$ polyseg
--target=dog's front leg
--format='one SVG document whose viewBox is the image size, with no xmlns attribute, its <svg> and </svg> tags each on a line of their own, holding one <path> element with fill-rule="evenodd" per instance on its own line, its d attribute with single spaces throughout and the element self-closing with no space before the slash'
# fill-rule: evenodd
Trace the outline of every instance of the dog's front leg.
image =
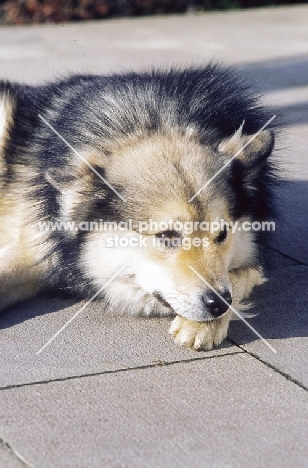
<svg viewBox="0 0 308 468">
<path fill-rule="evenodd" d="M 241 307 L 241 302 L 248 299 L 254 287 L 261 285 L 267 280 L 263 275 L 262 267 L 258 268 L 242 268 L 231 270 L 229 273 L 230 280 L 232 284 L 232 303 L 233 307 L 241 309 L 247 308 L 247 306 Z"/>
<path fill-rule="evenodd" d="M 189 320 L 178 315 L 173 321 L 169 330 L 169 332 L 173 337 L 176 344 L 196 350 L 209 350 L 218 345 L 226 338 L 229 324 L 232 315 L 232 311 L 228 311 L 220 318 L 205 322 L 198 322 Z"/>
</svg>

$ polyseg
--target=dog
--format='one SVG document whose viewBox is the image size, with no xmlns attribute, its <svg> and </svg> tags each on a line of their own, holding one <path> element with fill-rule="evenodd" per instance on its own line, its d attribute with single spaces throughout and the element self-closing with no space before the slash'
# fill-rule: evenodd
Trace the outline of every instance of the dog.
<svg viewBox="0 0 308 468">
<path fill-rule="evenodd" d="M 147 316 L 174 316 L 170 331 L 176 343 L 196 350 L 210 349 L 224 341 L 234 309 L 243 309 L 252 289 L 264 282 L 260 249 L 264 237 L 260 231 L 247 228 L 270 220 L 274 212 L 272 188 L 277 177 L 271 157 L 274 145 L 274 126 L 261 130 L 270 115 L 235 72 L 220 65 L 212 63 L 200 68 L 157 70 L 141 73 L 127 73 L 109 76 L 75 75 L 50 84 L 35 87 L 0 81 L 0 310 L 48 291 L 62 292 L 81 298 L 97 296 L 112 311 Z"/>
</svg>

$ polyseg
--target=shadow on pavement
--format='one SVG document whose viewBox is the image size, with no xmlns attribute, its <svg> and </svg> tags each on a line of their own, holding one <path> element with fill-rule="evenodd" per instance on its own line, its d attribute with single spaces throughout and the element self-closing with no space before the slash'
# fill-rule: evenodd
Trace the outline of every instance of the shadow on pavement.
<svg viewBox="0 0 308 468">
<path fill-rule="evenodd" d="M 248 63 L 235 66 L 238 70 L 242 71 L 249 81 L 253 84 L 255 88 L 261 92 L 266 92 L 277 91 L 295 88 L 299 88 L 308 85 L 308 60 L 307 53 L 296 57 L 285 57 L 277 59 L 273 59 L 257 62 Z"/>
<path fill-rule="evenodd" d="M 252 88 L 266 97 L 266 93 L 279 92 L 280 96 L 283 95 L 283 91 L 294 91 L 308 86 L 308 59 L 307 55 L 301 55 L 296 57 L 290 58 L 289 57 L 246 64 L 235 67 L 245 76 L 248 82 L 252 84 Z M 295 102 L 288 105 L 284 104 L 279 104 L 279 97 L 277 97 L 277 101 L 273 107 L 277 112 L 279 121 L 278 124 L 282 123 L 285 126 L 308 123 L 308 90 L 306 96 L 302 102 Z"/>
</svg>

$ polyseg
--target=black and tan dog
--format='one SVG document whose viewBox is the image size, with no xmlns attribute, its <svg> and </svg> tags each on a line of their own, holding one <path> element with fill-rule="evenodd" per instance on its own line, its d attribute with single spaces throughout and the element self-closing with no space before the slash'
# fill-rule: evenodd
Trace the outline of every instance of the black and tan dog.
<svg viewBox="0 0 308 468">
<path fill-rule="evenodd" d="M 209 349 L 225 338 L 232 313 L 227 304 L 239 307 L 254 287 L 264 282 L 258 251 L 260 240 L 259 232 L 241 228 L 244 223 L 260 225 L 272 215 L 271 187 L 275 179 L 269 158 L 274 144 L 273 131 L 263 130 L 241 151 L 250 138 L 265 124 L 269 116 L 232 71 L 210 64 L 204 68 L 109 76 L 76 76 L 38 88 L 0 81 L 0 310 L 45 291 L 62 290 L 80 297 L 90 297 L 116 275 L 101 292 L 101 298 L 112 310 L 141 315 L 176 316 L 170 330 L 178 344 L 200 349 Z M 83 229 L 85 225 L 101 226 L 102 220 L 110 222 L 108 229 Z M 222 226 L 218 229 L 202 230 L 202 226 Z M 193 230 L 184 230 L 187 225 L 194 226 Z"/>
</svg>

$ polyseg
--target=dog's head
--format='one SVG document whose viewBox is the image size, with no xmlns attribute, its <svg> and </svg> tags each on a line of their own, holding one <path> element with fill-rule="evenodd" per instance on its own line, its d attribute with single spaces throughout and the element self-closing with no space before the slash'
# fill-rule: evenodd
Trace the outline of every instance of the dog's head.
<svg viewBox="0 0 308 468">
<path fill-rule="evenodd" d="M 210 145 L 201 144 L 193 131 L 173 132 L 125 141 L 107 154 L 97 154 L 84 150 L 80 151 L 86 163 L 74 158 L 69 170 L 50 170 L 47 175 L 49 182 L 58 189 L 62 218 L 87 224 L 80 234 L 73 232 L 80 246 L 78 263 L 85 275 L 100 288 L 124 266 L 124 270 L 105 287 L 105 294 L 114 308 L 128 308 L 132 313 L 161 314 L 175 313 L 192 320 L 201 321 L 214 319 L 226 312 L 232 301 L 232 287 L 229 276 L 230 270 L 252 266 L 255 261 L 255 234 L 248 224 L 260 219 L 260 211 L 264 210 L 259 178 L 266 169 L 267 159 L 273 149 L 273 137 L 271 132 L 263 131 L 250 142 L 251 136 L 242 136 L 241 128 L 235 135 Z"/>
</svg>

